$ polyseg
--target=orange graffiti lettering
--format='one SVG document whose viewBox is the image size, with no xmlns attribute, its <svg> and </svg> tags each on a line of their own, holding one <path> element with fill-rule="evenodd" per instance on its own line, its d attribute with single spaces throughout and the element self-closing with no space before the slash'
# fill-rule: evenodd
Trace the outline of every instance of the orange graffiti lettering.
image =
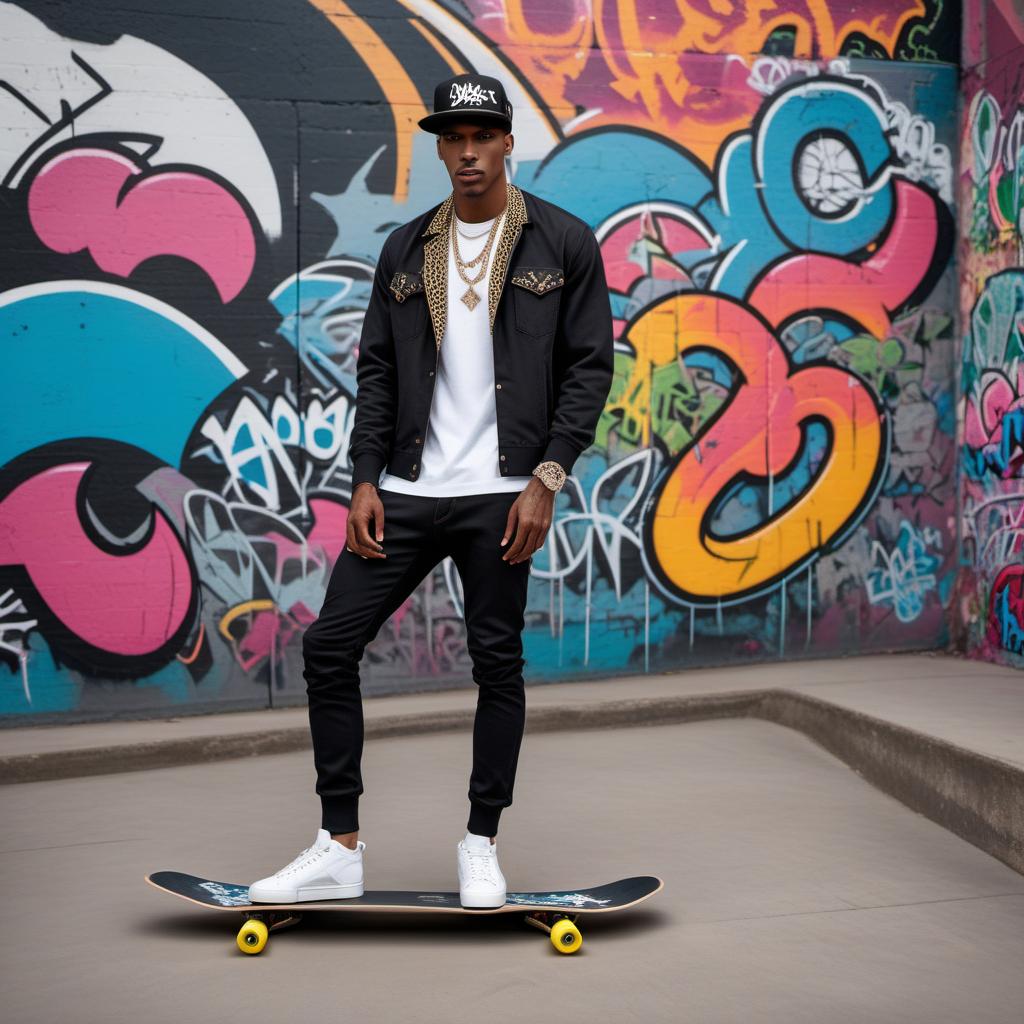
<svg viewBox="0 0 1024 1024">
<path fill-rule="evenodd" d="M 867 386 L 858 377 L 838 367 L 819 365 L 793 368 L 786 351 L 760 316 L 726 296 L 671 295 L 640 316 L 626 334 L 636 351 L 663 353 L 671 339 L 681 356 L 700 348 L 723 356 L 735 371 L 733 394 L 704 431 L 680 455 L 665 478 L 645 527 L 656 568 L 666 584 L 692 601 L 710 601 L 762 591 L 804 563 L 846 527 L 865 506 L 877 482 L 885 442 L 884 417 Z M 738 535 L 714 536 L 710 523 L 719 498 L 742 477 L 769 484 L 769 516 L 758 525 Z M 808 421 L 819 420 L 830 434 L 826 454 L 804 491 L 782 509 L 771 508 L 771 481 L 786 472 L 800 455 Z"/>
</svg>

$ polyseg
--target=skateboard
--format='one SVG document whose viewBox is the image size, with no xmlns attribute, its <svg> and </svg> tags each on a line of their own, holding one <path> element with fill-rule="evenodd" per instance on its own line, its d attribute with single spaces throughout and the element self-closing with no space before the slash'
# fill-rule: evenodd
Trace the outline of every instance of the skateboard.
<svg viewBox="0 0 1024 1024">
<path fill-rule="evenodd" d="M 248 885 L 220 882 L 174 871 L 159 871 L 145 876 L 145 881 L 159 889 L 203 907 L 243 913 L 244 921 L 236 939 L 239 950 L 247 954 L 258 954 L 266 947 L 270 932 L 297 924 L 304 913 L 318 911 L 403 911 L 475 914 L 523 912 L 527 923 L 547 933 L 555 949 L 564 954 L 574 953 L 582 946 L 582 936 L 575 922 L 580 915 L 623 910 L 637 905 L 660 891 L 665 883 L 656 876 L 637 876 L 594 887 L 563 891 L 507 892 L 505 905 L 491 908 L 467 908 L 461 906 L 458 891 L 367 891 L 359 897 L 280 904 L 251 903 L 248 898 Z"/>
</svg>

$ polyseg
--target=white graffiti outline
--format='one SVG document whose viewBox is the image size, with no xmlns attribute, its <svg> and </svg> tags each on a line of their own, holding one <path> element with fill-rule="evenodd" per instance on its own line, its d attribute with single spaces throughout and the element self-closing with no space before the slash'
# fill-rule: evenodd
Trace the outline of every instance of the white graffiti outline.
<svg viewBox="0 0 1024 1024">
<path fill-rule="evenodd" d="M 15 656 L 19 662 L 22 687 L 27 703 L 31 705 L 32 699 L 28 678 L 27 664 L 28 656 L 26 637 L 29 630 L 38 625 L 38 620 L 26 618 L 20 619 L 8 619 L 10 615 L 27 615 L 27 610 L 23 602 L 15 593 L 13 589 L 9 588 L 0 594 L 0 649 Z M 15 640 L 8 639 L 8 632 L 18 634 Z"/>
<path fill-rule="evenodd" d="M 975 547 L 977 566 L 983 572 L 995 573 L 1012 561 L 1019 561 L 1024 541 L 1024 492 L 1018 491 L 1011 494 L 998 495 L 976 503 L 970 497 L 965 501 L 962 516 L 963 534 L 961 543 L 965 546 L 967 541 L 973 541 Z M 997 525 L 991 528 L 978 528 L 991 518 L 989 514 L 995 512 Z"/>
<path fill-rule="evenodd" d="M 865 578 L 868 599 L 874 606 L 889 602 L 900 622 L 911 622 L 922 614 L 926 594 L 937 586 L 935 573 L 927 570 L 928 561 L 937 561 L 937 556 L 928 554 L 929 545 L 941 552 L 942 534 L 933 527 L 918 528 L 905 519 L 900 525 L 900 535 L 889 552 L 878 539 L 873 541 L 871 551 L 874 565 Z"/>
</svg>

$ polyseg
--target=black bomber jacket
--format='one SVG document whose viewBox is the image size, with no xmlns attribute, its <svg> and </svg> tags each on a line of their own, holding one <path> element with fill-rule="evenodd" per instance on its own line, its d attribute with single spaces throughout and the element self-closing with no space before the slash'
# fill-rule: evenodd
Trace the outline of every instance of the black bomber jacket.
<svg viewBox="0 0 1024 1024">
<path fill-rule="evenodd" d="M 529 475 L 541 461 L 554 460 L 569 474 L 579 454 L 591 444 L 613 380 L 613 338 L 610 303 L 599 244 L 587 223 L 552 203 L 509 184 L 506 222 L 493 250 L 488 303 L 493 348 L 499 472 L 503 475 Z M 418 477 L 446 320 L 449 226 L 454 204 L 451 193 L 442 203 L 391 232 L 382 247 L 361 332 L 357 368 L 356 413 L 349 447 L 353 490 L 362 481 L 377 485 L 382 469 L 413 481 Z"/>
</svg>

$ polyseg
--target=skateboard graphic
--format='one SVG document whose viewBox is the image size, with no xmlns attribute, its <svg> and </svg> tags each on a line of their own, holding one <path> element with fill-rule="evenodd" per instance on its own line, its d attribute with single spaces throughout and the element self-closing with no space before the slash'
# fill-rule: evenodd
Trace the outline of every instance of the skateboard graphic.
<svg viewBox="0 0 1024 1024">
<path fill-rule="evenodd" d="M 555 949 L 562 953 L 575 953 L 583 943 L 575 920 L 582 914 L 613 912 L 635 906 L 660 891 L 665 883 L 656 876 L 637 876 L 590 888 L 562 891 L 508 892 L 504 906 L 490 908 L 466 908 L 461 906 L 458 891 L 366 891 L 361 897 L 280 904 L 251 903 L 248 898 L 248 885 L 220 882 L 174 871 L 159 871 L 145 876 L 145 881 L 159 889 L 198 905 L 219 910 L 242 912 L 245 920 L 237 936 L 237 945 L 243 953 L 258 954 L 265 948 L 271 931 L 297 924 L 307 911 L 402 911 L 483 914 L 523 912 L 527 923 L 548 933 Z"/>
</svg>

